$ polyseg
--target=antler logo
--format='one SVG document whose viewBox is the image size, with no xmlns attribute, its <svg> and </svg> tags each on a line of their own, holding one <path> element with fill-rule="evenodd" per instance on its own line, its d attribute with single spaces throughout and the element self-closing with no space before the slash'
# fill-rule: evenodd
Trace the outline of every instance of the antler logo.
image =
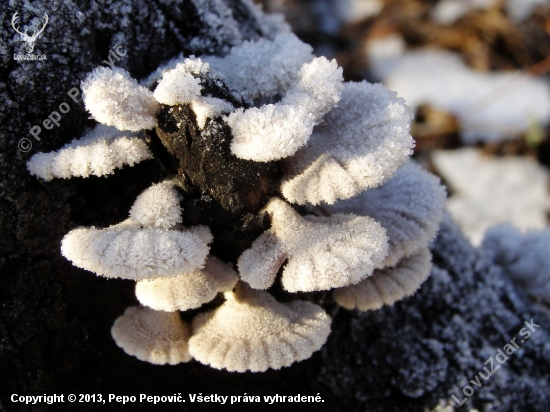
<svg viewBox="0 0 550 412">
<path fill-rule="evenodd" d="M 28 35 L 26 30 L 23 32 L 19 31 L 19 27 L 16 27 L 16 22 L 18 18 L 18 11 L 13 16 L 11 22 L 12 26 L 17 33 L 21 35 L 21 41 L 26 41 L 26 50 L 28 54 L 32 53 L 34 49 L 36 41 L 40 35 L 44 30 L 47 24 L 49 19 L 47 14 L 44 14 L 44 20 L 41 30 L 35 29 L 32 35 Z"/>
</svg>

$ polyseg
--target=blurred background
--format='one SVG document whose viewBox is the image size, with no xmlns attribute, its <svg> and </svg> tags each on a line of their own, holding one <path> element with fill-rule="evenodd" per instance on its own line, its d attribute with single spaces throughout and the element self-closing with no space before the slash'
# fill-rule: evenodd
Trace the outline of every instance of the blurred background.
<svg viewBox="0 0 550 412">
<path fill-rule="evenodd" d="M 481 244 L 487 229 L 498 224 L 508 223 L 524 232 L 530 230 L 548 230 L 550 203 L 549 191 L 550 139 L 550 0 L 257 0 L 266 11 L 282 13 L 297 35 L 315 48 L 316 54 L 336 59 L 344 69 L 344 78 L 349 81 L 381 82 L 405 99 L 416 115 L 411 132 L 416 140 L 415 158 L 443 179 L 449 190 L 449 212 L 475 246 Z"/>
</svg>

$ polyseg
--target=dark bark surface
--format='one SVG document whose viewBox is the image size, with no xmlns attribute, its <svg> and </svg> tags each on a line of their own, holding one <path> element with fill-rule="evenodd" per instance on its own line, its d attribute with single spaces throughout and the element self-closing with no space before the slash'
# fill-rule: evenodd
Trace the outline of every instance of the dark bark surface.
<svg viewBox="0 0 550 412">
<path fill-rule="evenodd" d="M 0 179 L 0 409 L 8 411 L 87 410 L 213 410 L 212 404 L 190 404 L 187 394 L 252 395 L 321 395 L 325 403 L 299 405 L 304 410 L 422 411 L 455 394 L 461 400 L 461 390 L 484 366 L 484 361 L 517 335 L 525 320 L 533 319 L 542 327 L 480 388 L 462 410 L 478 407 L 482 411 L 547 411 L 550 369 L 549 321 L 515 289 L 499 268 L 485 261 L 450 224 L 445 224 L 434 246 L 435 267 L 431 277 L 415 296 L 379 311 L 363 314 L 341 310 L 336 313 L 328 343 L 310 359 L 282 370 L 256 374 L 236 374 L 215 370 L 195 362 L 174 366 L 153 366 L 126 355 L 113 343 L 109 328 L 126 307 L 136 303 L 131 281 L 104 279 L 74 267 L 59 254 L 60 239 L 70 230 L 81 225 L 102 227 L 123 221 L 137 195 L 152 183 L 160 181 L 166 173 L 157 161 L 147 161 L 132 168 L 125 167 L 109 177 L 44 182 L 28 174 L 24 164 L 34 152 L 57 150 L 92 125 L 81 103 L 72 102 L 66 93 L 80 82 L 90 70 L 103 62 L 117 43 L 128 52 L 116 66 L 128 69 L 134 78 L 141 78 L 178 53 L 222 52 L 239 38 L 256 38 L 262 30 L 250 10 L 237 0 L 219 1 L 233 9 L 233 21 L 220 11 L 219 21 L 229 22 L 226 28 L 212 24 L 212 15 L 199 14 L 191 1 L 77 1 L 73 3 L 29 1 L 4 2 L 0 7 L 2 19 L 0 85 Z M 65 404 L 24 406 L 10 402 L 11 394 L 36 395 L 66 394 L 169 395 L 180 392 L 188 401 L 184 405 L 116 404 Z M 11 15 L 18 10 L 24 27 L 32 18 L 49 12 L 50 22 L 34 51 L 49 57 L 44 62 L 15 62 L 12 56 L 25 48 L 10 26 Z M 53 130 L 43 130 L 38 142 L 27 133 L 33 125 L 38 125 L 64 101 L 72 107 Z M 25 154 L 17 149 L 20 138 L 29 138 L 34 147 Z M 258 410 L 259 405 L 240 403 L 241 410 Z M 288 409 L 288 404 L 277 404 L 272 409 Z M 216 2 L 212 2 L 211 12 L 216 16 Z"/>
</svg>

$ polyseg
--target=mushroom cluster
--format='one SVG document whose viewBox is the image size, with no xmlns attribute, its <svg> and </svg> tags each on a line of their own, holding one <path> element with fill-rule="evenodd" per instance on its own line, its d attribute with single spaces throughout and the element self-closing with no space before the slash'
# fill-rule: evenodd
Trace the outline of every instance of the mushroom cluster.
<svg viewBox="0 0 550 412">
<path fill-rule="evenodd" d="M 60 251 L 76 266 L 104 276 L 136 280 L 136 296 L 142 306 L 130 307 L 113 325 L 112 336 L 125 353 L 155 364 L 186 362 L 192 358 L 215 368 L 242 372 L 278 369 L 309 357 L 323 346 L 330 332 L 331 319 L 325 310 L 336 302 L 346 309 L 370 310 L 391 304 L 414 293 L 430 274 L 431 262 L 429 247 L 442 218 L 446 194 L 440 181 L 409 159 L 415 144 L 408 131 L 412 116 L 404 101 L 379 84 L 344 82 L 337 62 L 314 56 L 311 48 L 292 34 L 281 34 L 272 40 L 263 39 L 234 47 L 226 56 L 183 56 L 164 65 L 139 84 L 120 68 L 94 70 L 82 84 L 85 107 L 100 125 L 84 137 L 52 153 L 34 155 L 28 162 L 29 172 L 44 179 L 108 175 L 123 166 L 154 158 L 166 168 L 166 180 L 150 187 L 137 198 L 127 220 L 107 228 L 75 228 L 64 237 Z M 191 325 L 182 320 L 179 312 L 194 310 Z"/>
</svg>

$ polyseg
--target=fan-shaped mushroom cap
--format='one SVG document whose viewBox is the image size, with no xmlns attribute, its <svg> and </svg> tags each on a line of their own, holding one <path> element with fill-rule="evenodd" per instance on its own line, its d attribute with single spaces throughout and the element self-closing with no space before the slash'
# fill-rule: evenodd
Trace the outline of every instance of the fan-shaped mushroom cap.
<svg viewBox="0 0 550 412">
<path fill-rule="evenodd" d="M 137 81 L 129 76 L 128 72 L 119 68 L 113 69 L 102 67 L 93 71 L 81 84 L 85 106 L 95 120 L 108 126 L 114 126 L 120 130 L 138 131 L 144 129 L 151 129 L 157 125 L 156 113 L 160 104 L 155 100 L 153 93 L 144 87 L 139 85 Z"/>
<path fill-rule="evenodd" d="M 310 62 L 303 65 L 298 78 L 296 82 L 283 99 L 278 103 L 265 105 L 260 108 L 238 109 L 227 116 L 227 123 L 231 127 L 233 138 L 231 145 L 231 150 L 238 158 L 261 162 L 265 162 L 279 159 L 290 156 L 307 143 L 313 130 L 313 126 L 320 121 L 322 116 L 338 103 L 340 93 L 343 87 L 342 69 L 338 67 L 335 61 L 329 61 L 323 57 L 319 57 Z"/>
<path fill-rule="evenodd" d="M 414 141 L 409 133 L 409 126 L 413 116 L 403 100 L 380 84 L 358 83 L 349 82 L 345 84 L 338 106 L 331 110 L 323 119 L 323 123 L 316 127 L 307 146 L 301 149 L 291 158 L 284 161 L 287 171 L 282 186 L 282 192 L 286 199 L 293 203 L 303 204 L 307 203 L 318 204 L 322 202 L 333 203 L 338 199 L 346 199 L 356 195 L 368 188 L 376 187 L 392 176 L 407 160 L 414 146 Z"/>
<path fill-rule="evenodd" d="M 193 333 L 189 343 L 189 351 L 195 359 L 214 368 L 242 372 L 246 371 L 261 372 L 269 368 L 277 369 L 308 358 L 324 344 L 330 332 L 331 319 L 322 308 L 309 302 L 295 301 L 285 304 L 279 303 L 267 292 L 253 290 L 239 283 L 236 292 L 226 292 L 226 302 L 216 310 L 197 315 L 192 322 Z"/>
<path fill-rule="evenodd" d="M 27 165 L 29 172 L 34 175 L 48 181 L 54 178 L 87 177 L 91 175 L 100 176 L 111 174 L 117 169 L 125 165 L 132 166 L 144 160 L 152 158 L 152 155 L 143 139 L 137 137 L 127 132 L 122 132 L 111 126 L 97 125 L 94 129 L 81 138 L 74 140 L 56 151 L 48 153 L 38 153 L 32 156 Z"/>
<path fill-rule="evenodd" d="M 414 162 L 410 161 L 396 173 L 396 175 L 382 186 L 362 193 L 354 198 L 338 202 L 326 208 L 331 212 L 338 213 L 353 213 L 360 215 L 372 217 L 386 229 L 389 240 L 389 251 L 383 266 L 393 266 L 404 257 L 409 256 L 421 249 L 427 247 L 436 234 L 443 217 L 446 197 L 446 190 L 441 184 L 439 179 Z"/>
<path fill-rule="evenodd" d="M 347 214 L 336 214 L 330 217 L 300 216 L 290 205 L 279 199 L 272 199 L 265 209 L 271 216 L 271 228 L 256 240 L 249 249 L 244 252 L 239 259 L 238 265 L 241 278 L 255 288 L 266 289 L 271 285 L 280 266 L 284 260 L 288 258 L 288 263 L 283 271 L 282 282 L 285 289 L 291 292 L 304 291 L 325 290 L 357 283 L 371 274 L 374 269 L 382 264 L 388 249 L 385 230 L 371 218 Z"/>
<path fill-rule="evenodd" d="M 180 206 L 180 197 L 172 182 L 168 181 L 161 183 L 152 185 L 138 196 L 134 204 L 130 210 L 130 218 L 145 226 L 149 226 L 166 228 L 170 228 L 178 223 L 182 223 L 182 210 Z"/>
<path fill-rule="evenodd" d="M 381 308 L 384 304 L 391 305 L 407 296 L 412 295 L 429 276 L 431 268 L 431 254 L 428 249 L 424 249 L 418 253 L 403 259 L 394 267 L 375 270 L 373 275 L 357 284 L 336 290 L 334 293 L 335 300 L 341 306 L 347 309 L 357 309 L 361 311 L 373 310 Z"/>
<path fill-rule="evenodd" d="M 223 262 L 213 256 L 209 256 L 206 261 L 204 269 L 197 270 L 179 275 L 174 277 L 140 281 L 136 283 L 136 296 L 142 304 L 156 310 L 172 312 L 173 311 L 184 311 L 197 308 L 215 298 L 218 292 L 231 290 L 235 285 L 238 279 L 237 273 L 232 269 L 231 265 Z"/>
<path fill-rule="evenodd" d="M 201 268 L 204 263 L 209 250 L 208 243 L 213 239 L 207 227 L 201 226 L 196 226 L 184 231 L 169 230 L 160 228 L 141 228 L 133 226 L 129 223 L 124 223 L 104 229 L 84 228 L 74 229 L 62 238 L 61 253 L 76 266 L 102 276 L 138 280 L 174 276 Z"/>
<path fill-rule="evenodd" d="M 154 364 L 176 364 L 188 361 L 192 359 L 188 349 L 188 342 L 190 334 L 190 327 L 181 320 L 178 312 L 160 312 L 144 307 L 129 307 L 121 317 L 117 318 L 111 330 L 111 334 L 117 345 L 128 354 L 136 357 L 141 360 Z"/>
</svg>

